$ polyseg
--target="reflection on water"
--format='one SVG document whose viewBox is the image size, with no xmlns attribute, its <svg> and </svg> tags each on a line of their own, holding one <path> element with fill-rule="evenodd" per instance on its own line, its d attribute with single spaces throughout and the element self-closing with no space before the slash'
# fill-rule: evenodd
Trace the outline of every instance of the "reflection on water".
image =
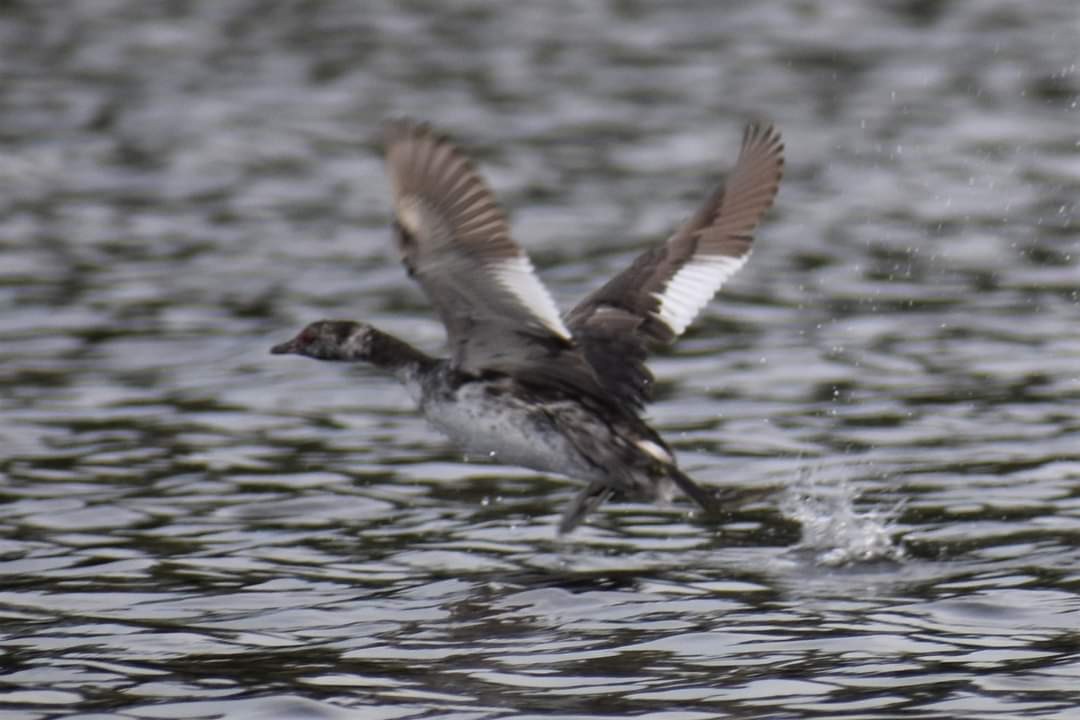
<svg viewBox="0 0 1080 720">
<path fill-rule="evenodd" d="M 614 717 L 1011 717 L 1060 714 L 1076 706 L 1080 389 L 1076 204 L 1080 183 L 1076 10 L 1067 3 L 638 3 L 488 4 L 300 2 L 10 2 L 0 14 L 0 496 L 1 707 L 18 717 Z M 374 138 L 387 115 L 426 117 L 470 147 L 508 208 L 545 281 L 565 308 L 690 212 L 730 158 L 747 117 L 774 120 L 787 138 L 788 175 L 751 261 L 674 350 L 654 362 L 660 398 L 649 414 L 696 479 L 743 499 L 722 519 L 698 517 L 689 505 L 612 504 L 567 541 L 553 535 L 558 513 L 576 487 L 519 469 L 465 464 L 412 412 L 400 388 L 368 371 L 271 358 L 266 349 L 321 316 L 364 319 L 436 352 L 443 331 L 392 253 L 386 184 Z"/>
</svg>

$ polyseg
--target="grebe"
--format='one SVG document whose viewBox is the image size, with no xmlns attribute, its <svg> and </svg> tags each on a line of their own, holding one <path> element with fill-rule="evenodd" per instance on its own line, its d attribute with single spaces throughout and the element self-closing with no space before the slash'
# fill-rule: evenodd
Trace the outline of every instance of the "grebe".
<svg viewBox="0 0 1080 720">
<path fill-rule="evenodd" d="M 653 378 L 645 363 L 649 350 L 672 343 L 750 255 L 753 232 L 777 194 L 783 168 L 783 143 L 773 126 L 748 125 L 734 169 L 693 215 L 665 242 L 645 251 L 631 265 L 562 316 L 526 255 L 511 237 L 509 226 L 490 189 L 463 153 L 424 124 L 401 120 L 388 123 L 385 139 L 386 159 L 393 192 L 397 243 L 409 275 L 420 284 L 446 328 L 450 358 L 434 358 L 366 323 L 324 320 L 310 324 L 293 339 L 272 348 L 273 354 L 296 354 L 327 361 L 365 361 L 394 374 L 408 390 L 427 419 L 464 451 L 505 463 L 573 477 L 587 482 L 563 513 L 558 532 L 570 532 L 591 511 L 613 495 L 668 501 L 675 486 L 707 510 L 715 510 L 716 498 L 679 470 L 671 449 L 640 415 L 650 398 Z"/>
</svg>

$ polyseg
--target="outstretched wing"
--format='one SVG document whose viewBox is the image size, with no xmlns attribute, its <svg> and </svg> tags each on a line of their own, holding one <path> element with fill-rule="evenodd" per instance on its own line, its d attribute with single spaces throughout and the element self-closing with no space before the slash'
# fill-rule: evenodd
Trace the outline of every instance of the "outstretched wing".
<svg viewBox="0 0 1080 720">
<path fill-rule="evenodd" d="M 566 384 L 595 392 L 599 381 L 575 345 L 552 299 L 536 275 L 527 254 L 512 240 L 507 220 L 488 187 L 468 159 L 448 141 L 434 134 L 428 126 L 403 119 L 388 124 L 385 136 L 385 154 L 392 187 L 399 248 L 410 275 L 420 284 L 445 325 L 454 365 L 463 371 L 478 374 L 489 369 L 515 374 L 527 369 L 531 378 Z"/>
<path fill-rule="evenodd" d="M 662 245 L 647 250 L 626 269 L 585 299 L 566 315 L 567 323 L 605 387 L 619 399 L 640 406 L 649 400 L 652 376 L 645 364 L 649 349 L 675 341 L 721 287 L 749 259 L 753 231 L 773 203 L 783 172 L 783 145 L 780 134 L 771 126 L 749 125 L 745 131 L 739 158 L 726 180 L 706 200 L 702 207 Z"/>
</svg>

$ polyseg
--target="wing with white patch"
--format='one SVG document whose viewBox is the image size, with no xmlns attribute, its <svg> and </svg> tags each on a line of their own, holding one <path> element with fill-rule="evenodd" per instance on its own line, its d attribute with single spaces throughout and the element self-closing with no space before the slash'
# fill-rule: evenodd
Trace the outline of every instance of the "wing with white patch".
<svg viewBox="0 0 1080 720">
<path fill-rule="evenodd" d="M 605 386 L 623 400 L 641 405 L 649 400 L 652 377 L 645 363 L 650 348 L 671 343 L 688 327 L 723 284 L 746 263 L 751 251 L 752 234 L 776 196 L 783 170 L 783 144 L 779 133 L 771 126 L 749 125 L 745 131 L 739 158 L 726 180 L 706 200 L 696 213 L 666 242 L 643 253 L 628 268 L 586 298 L 567 314 L 567 322 Z"/>
<path fill-rule="evenodd" d="M 489 188 L 470 162 L 457 148 L 422 124 L 401 120 L 388 123 L 385 136 L 385 154 L 393 195 L 399 249 L 411 276 L 421 285 L 445 325 L 455 367 L 476 374 L 491 369 L 512 373 L 540 368 L 534 376 L 575 386 L 598 385 L 595 375 L 576 348 L 552 298 L 535 273 L 527 254 L 511 239 L 508 222 Z M 568 353 L 578 358 L 564 358 Z"/>
</svg>

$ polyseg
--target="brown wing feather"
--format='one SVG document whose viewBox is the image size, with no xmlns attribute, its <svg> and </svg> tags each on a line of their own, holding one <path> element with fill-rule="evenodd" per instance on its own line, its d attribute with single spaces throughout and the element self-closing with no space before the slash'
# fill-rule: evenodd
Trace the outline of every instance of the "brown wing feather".
<svg viewBox="0 0 1080 720">
<path fill-rule="evenodd" d="M 673 342 L 725 281 L 746 260 L 752 247 L 752 233 L 776 196 L 783 170 L 783 146 L 780 135 L 772 126 L 747 126 L 739 157 L 730 175 L 664 244 L 644 251 L 629 267 L 586 298 L 567 314 L 567 322 L 606 387 L 625 401 L 641 405 L 649 400 L 652 376 L 644 363 L 651 348 Z"/>
<path fill-rule="evenodd" d="M 446 327 L 453 362 L 458 369 L 475 375 L 494 370 L 601 396 L 602 392 L 597 376 L 576 347 L 551 298 L 535 274 L 526 253 L 511 239 L 509 224 L 495 197 L 467 157 L 424 125 L 401 119 L 386 126 L 386 158 L 394 201 L 399 249 L 411 276 L 421 285 Z"/>
</svg>

